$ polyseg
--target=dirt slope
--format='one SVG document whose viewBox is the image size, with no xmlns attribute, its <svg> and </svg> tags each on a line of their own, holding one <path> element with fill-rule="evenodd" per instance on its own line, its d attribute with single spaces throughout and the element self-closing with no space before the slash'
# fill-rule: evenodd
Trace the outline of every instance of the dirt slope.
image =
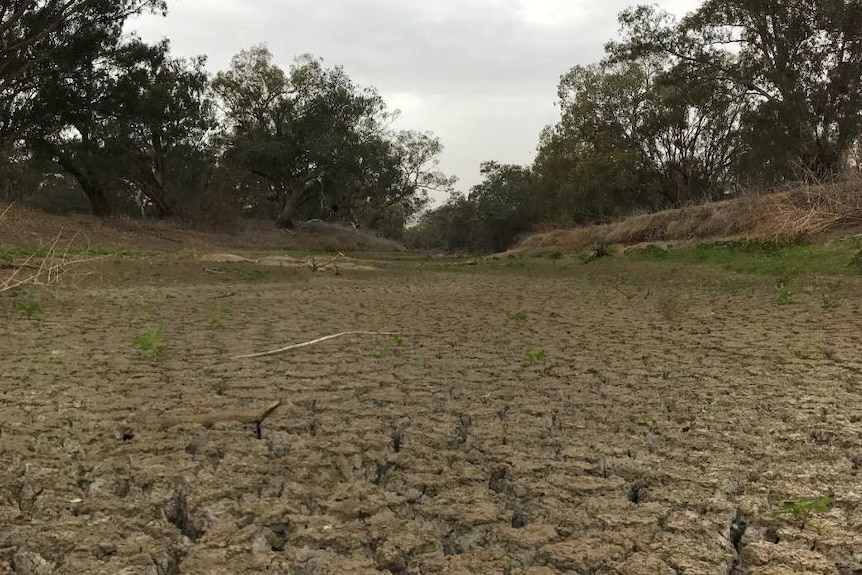
<svg viewBox="0 0 862 575">
<path fill-rule="evenodd" d="M 280 231 L 273 228 L 271 222 L 243 221 L 234 233 L 206 233 L 192 230 L 174 222 L 163 222 L 126 219 L 102 219 L 81 215 L 60 216 L 47 214 L 39 210 L 16 205 L 12 207 L 0 221 L 0 245 L 19 247 L 38 247 L 51 241 L 62 233 L 62 245 L 71 242 L 76 247 L 143 249 L 170 251 L 185 249 L 207 250 L 214 249 L 270 249 L 357 252 L 388 252 L 405 250 L 400 244 L 352 229 L 320 222 L 310 222 L 293 231 Z M 9 206 L 0 204 L 0 214 Z"/>
<path fill-rule="evenodd" d="M 815 239 L 862 233 L 862 179 L 857 177 L 829 185 L 800 187 L 788 191 L 761 195 L 748 195 L 734 199 L 633 216 L 609 224 L 588 226 L 572 229 L 557 229 L 528 236 L 516 246 L 515 251 L 526 252 L 573 251 L 601 244 L 617 244 L 628 245 L 651 242 L 722 239 L 740 237 L 769 239 L 806 236 Z"/>
</svg>

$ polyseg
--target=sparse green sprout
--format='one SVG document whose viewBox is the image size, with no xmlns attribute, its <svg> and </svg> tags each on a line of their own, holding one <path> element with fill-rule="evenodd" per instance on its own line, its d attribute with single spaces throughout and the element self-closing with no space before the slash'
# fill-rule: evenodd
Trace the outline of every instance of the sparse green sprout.
<svg viewBox="0 0 862 575">
<path fill-rule="evenodd" d="M 785 281 L 780 281 L 776 284 L 774 296 L 777 305 L 788 305 L 793 304 L 793 291 L 790 285 Z"/>
<path fill-rule="evenodd" d="M 784 517 L 789 516 L 803 526 L 811 513 L 827 513 L 832 509 L 834 500 L 830 497 L 821 497 L 814 499 L 788 500 L 783 502 L 773 513 L 773 517 Z"/>
<path fill-rule="evenodd" d="M 405 336 L 401 334 L 393 334 L 389 336 L 391 340 L 396 346 L 402 346 L 405 340 Z"/>
<path fill-rule="evenodd" d="M 527 362 L 534 363 L 538 362 L 543 361 L 547 358 L 547 352 L 544 350 L 533 350 L 526 349 L 524 352 L 524 358 Z"/>
<path fill-rule="evenodd" d="M 233 315 L 234 311 L 231 307 L 224 305 L 211 308 L 210 313 L 210 325 L 215 329 L 224 329 L 226 322 Z"/>
<path fill-rule="evenodd" d="M 837 296 L 833 294 L 825 294 L 823 297 L 823 309 L 834 309 L 840 307 L 840 302 Z"/>
<path fill-rule="evenodd" d="M 526 311 L 522 310 L 512 315 L 512 319 L 515 321 L 523 323 L 523 322 L 527 321 L 528 317 L 528 313 Z"/>
<path fill-rule="evenodd" d="M 148 330 L 147 332 L 138 337 L 134 341 L 134 346 L 140 350 L 143 356 L 148 357 L 153 360 L 159 360 L 164 357 L 166 350 L 165 336 L 161 325 Z"/>
<path fill-rule="evenodd" d="M 23 299 L 15 302 L 14 305 L 14 309 L 18 314 L 30 319 L 34 319 L 39 317 L 44 313 L 40 303 L 38 301 L 30 299 Z"/>
<path fill-rule="evenodd" d="M 646 428 L 652 429 L 656 426 L 656 422 L 653 419 L 646 416 L 640 416 L 632 419 L 633 423 L 639 426 L 648 427 Z"/>
<path fill-rule="evenodd" d="M 373 353 L 373 357 L 377 359 L 384 359 L 390 356 L 392 353 L 389 349 L 385 348 L 378 350 Z"/>
</svg>

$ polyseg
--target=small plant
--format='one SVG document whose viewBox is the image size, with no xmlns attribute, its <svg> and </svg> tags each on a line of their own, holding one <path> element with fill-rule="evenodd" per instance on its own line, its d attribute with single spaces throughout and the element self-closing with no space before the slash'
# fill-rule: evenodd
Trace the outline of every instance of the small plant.
<svg viewBox="0 0 862 575">
<path fill-rule="evenodd" d="M 210 326 L 216 329 L 224 329 L 227 319 L 228 321 L 235 311 L 228 306 L 223 305 L 211 308 L 210 313 Z"/>
<path fill-rule="evenodd" d="M 392 355 L 392 351 L 387 348 L 384 348 L 376 351 L 372 354 L 374 358 L 379 359 L 384 359 Z"/>
<path fill-rule="evenodd" d="M 632 422 L 633 421 L 636 425 L 646 427 L 652 430 L 656 426 L 656 422 L 653 419 L 646 416 L 640 416 L 633 418 Z"/>
<path fill-rule="evenodd" d="M 789 516 L 803 527 L 808 517 L 813 513 L 827 513 L 833 508 L 833 499 L 830 497 L 821 497 L 814 499 L 788 500 L 783 502 L 773 513 L 773 517 L 784 517 Z"/>
<path fill-rule="evenodd" d="M 788 305 L 793 304 L 794 300 L 793 297 L 794 293 L 788 282 L 782 280 L 777 283 L 775 287 L 774 298 L 777 305 Z"/>
<path fill-rule="evenodd" d="M 466 414 L 459 414 L 455 427 L 454 434 L 449 443 L 449 447 L 457 449 L 466 443 L 469 436 L 472 424 L 472 420 L 470 416 Z"/>
<path fill-rule="evenodd" d="M 134 340 L 134 346 L 140 350 L 143 356 L 149 357 L 154 360 L 159 360 L 164 356 L 166 349 L 166 345 L 164 341 L 165 337 L 161 326 L 157 326 L 149 330 Z"/>
<path fill-rule="evenodd" d="M 30 319 L 34 319 L 39 317 L 44 313 L 40 303 L 38 301 L 30 299 L 23 299 L 15 302 L 14 305 L 14 309 L 18 314 Z"/>
<path fill-rule="evenodd" d="M 398 347 L 402 346 L 406 339 L 404 335 L 400 334 L 390 334 L 390 339 L 393 343 L 395 347 L 394 349 L 389 347 L 383 348 L 376 351 L 371 355 L 377 359 L 384 359 L 391 356 L 398 356 L 399 354 Z"/>
<path fill-rule="evenodd" d="M 513 320 L 520 323 L 526 322 L 528 318 L 528 312 L 522 310 L 512 315 L 512 320 Z"/>
<path fill-rule="evenodd" d="M 834 309 L 840 307 L 840 302 L 837 296 L 833 294 L 824 294 L 823 299 L 823 309 Z"/>
<path fill-rule="evenodd" d="M 532 363 L 543 361 L 547 358 L 547 352 L 544 350 L 535 350 L 525 349 L 524 352 L 524 357 L 525 361 Z"/>
</svg>

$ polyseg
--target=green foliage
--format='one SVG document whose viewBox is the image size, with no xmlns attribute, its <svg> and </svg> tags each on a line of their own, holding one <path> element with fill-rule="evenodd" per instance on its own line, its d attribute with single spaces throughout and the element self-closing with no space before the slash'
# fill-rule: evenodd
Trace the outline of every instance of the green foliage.
<svg viewBox="0 0 862 575">
<path fill-rule="evenodd" d="M 495 252 L 504 250 L 511 245 L 519 234 L 529 231 L 536 220 L 536 211 L 540 206 L 532 196 L 534 181 L 530 170 L 520 166 L 485 161 L 480 168 L 484 180 L 472 188 L 468 197 L 454 193 L 444 205 L 423 215 L 418 224 L 407 235 L 407 242 L 414 247 L 425 249 L 439 247 L 452 251 L 481 252 Z"/>
<path fill-rule="evenodd" d="M 162 326 L 151 327 L 147 332 L 137 337 L 132 344 L 141 352 L 142 356 L 146 357 L 155 361 L 159 360 L 163 358 L 167 350 L 166 339 Z"/>
<path fill-rule="evenodd" d="M 287 74 L 274 63 L 272 55 L 265 46 L 256 46 L 235 56 L 228 71 L 218 73 L 213 84 L 229 123 L 222 137 L 226 160 L 246 172 L 246 193 L 242 203 L 251 206 L 274 204 L 276 224 L 281 227 L 292 227 L 297 216 L 331 219 L 355 216 L 371 227 L 400 230 L 411 217 L 428 202 L 428 190 L 450 188 L 453 181 L 436 170 L 437 160 L 442 150 L 439 140 L 428 134 L 406 131 L 389 138 L 385 127 L 393 118 L 376 89 L 358 87 L 341 67 L 326 68 L 321 60 L 308 55 L 298 58 Z"/>
<path fill-rule="evenodd" d="M 779 241 L 745 240 L 703 243 L 691 246 L 677 247 L 666 250 L 650 247 L 626 250 L 624 258 L 636 261 L 652 261 L 659 260 L 671 263 L 692 263 L 716 265 L 730 271 L 748 274 L 767 275 L 789 278 L 804 275 L 846 275 L 853 272 L 847 266 L 847 261 L 858 248 L 858 243 L 850 241 L 821 244 L 811 244 L 801 240 L 788 239 Z"/>
<path fill-rule="evenodd" d="M 234 310 L 230 306 L 224 305 L 214 305 L 209 309 L 210 323 L 211 327 L 215 329 L 225 329 L 226 323 L 234 314 Z"/>
<path fill-rule="evenodd" d="M 781 306 L 793 304 L 794 302 L 794 292 L 789 283 L 785 280 L 781 280 L 776 285 L 774 291 L 774 299 L 776 304 Z"/>
<path fill-rule="evenodd" d="M 400 352 L 399 348 L 402 347 L 407 338 L 401 334 L 394 334 L 389 337 L 394 347 L 387 347 L 379 349 L 372 354 L 376 359 L 384 359 L 393 356 L 399 356 Z"/>
<path fill-rule="evenodd" d="M 656 422 L 652 418 L 644 416 L 633 417 L 632 422 L 639 426 L 646 427 L 652 430 L 656 426 Z"/>
<path fill-rule="evenodd" d="M 785 180 L 802 170 L 806 175 L 824 176 L 838 171 L 842 155 L 859 136 L 862 125 L 858 120 L 862 102 L 857 96 L 856 82 L 862 73 L 861 48 L 854 44 L 862 17 L 862 7 L 857 3 L 778 0 L 774 2 L 751 0 L 708 0 L 680 22 L 652 6 L 640 6 L 624 11 L 620 17 L 624 36 L 623 41 L 609 46 L 613 56 L 622 60 L 647 60 L 651 58 L 668 58 L 689 77 L 707 86 L 718 84 L 739 92 L 743 106 L 734 123 L 727 125 L 743 137 L 740 175 L 749 181 L 773 182 Z"/>
<path fill-rule="evenodd" d="M 32 299 L 19 299 L 14 302 L 13 306 L 16 313 L 29 319 L 35 319 L 40 317 L 44 314 L 43 309 L 39 301 Z"/>
<path fill-rule="evenodd" d="M 824 309 L 835 309 L 840 307 L 840 301 L 837 295 L 831 294 L 823 294 L 822 304 Z"/>
<path fill-rule="evenodd" d="M 525 349 L 523 354 L 524 360 L 530 363 L 535 363 L 543 361 L 547 359 L 548 355 L 545 350 L 537 350 Z"/>
<path fill-rule="evenodd" d="M 511 316 L 514 321 L 521 323 L 528 321 L 528 312 L 522 310 L 515 313 Z"/>
<path fill-rule="evenodd" d="M 794 520 L 804 525 L 807 518 L 813 513 L 827 513 L 832 509 L 834 501 L 831 497 L 821 497 L 814 499 L 805 499 L 784 501 L 773 513 L 773 517 L 785 517 L 789 516 Z"/>
</svg>

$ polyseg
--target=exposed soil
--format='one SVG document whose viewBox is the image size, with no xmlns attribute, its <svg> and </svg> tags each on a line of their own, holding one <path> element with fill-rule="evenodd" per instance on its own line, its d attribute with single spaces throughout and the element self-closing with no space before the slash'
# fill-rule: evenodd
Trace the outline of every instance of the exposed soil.
<svg viewBox="0 0 862 575">
<path fill-rule="evenodd" d="M 656 264 L 602 263 L 564 271 L 381 263 L 337 275 L 300 268 L 268 268 L 265 274 L 249 263 L 223 263 L 225 273 L 207 273 L 205 261 L 153 258 L 95 261 L 54 292 L 7 293 L 0 297 L 0 574 L 187 575 L 417 573 L 686 575 L 862 573 L 862 322 L 859 280 L 799 282 L 794 305 L 775 306 L 769 280 L 741 281 L 713 271 Z M 265 358 L 232 361 L 232 355 L 263 351 L 346 330 L 396 331 L 401 338 L 356 335 Z M 782 500 L 833 496 L 834 509 L 799 522 L 771 516 Z M 262 410 L 277 400 L 283 401 L 261 424 L 196 417 L 178 425 L 159 425 L 185 416 Z M 146 355 L 132 343 L 157 324 L 163 327 L 164 356 Z M 44 314 L 29 320 L 12 305 L 23 297 L 39 300 Z M 822 293 L 837 295 L 841 307 L 823 310 Z"/>
</svg>

